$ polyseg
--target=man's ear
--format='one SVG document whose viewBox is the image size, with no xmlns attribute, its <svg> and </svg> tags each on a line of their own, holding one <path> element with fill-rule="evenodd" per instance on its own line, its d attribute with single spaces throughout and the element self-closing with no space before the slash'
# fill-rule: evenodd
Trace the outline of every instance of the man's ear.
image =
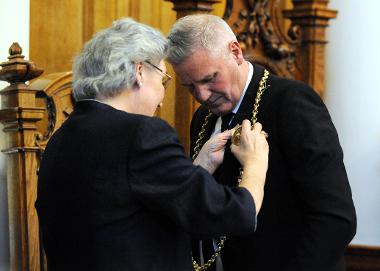
<svg viewBox="0 0 380 271">
<path fill-rule="evenodd" d="M 237 63 L 239 65 L 243 63 L 244 61 L 244 59 L 241 47 L 238 41 L 231 41 L 228 46 L 230 52 Z"/>
<path fill-rule="evenodd" d="M 143 67 L 142 63 L 137 63 L 135 64 L 136 80 L 136 84 L 139 88 L 140 87 L 142 86 L 143 78 L 143 70 L 142 72 Z"/>
</svg>

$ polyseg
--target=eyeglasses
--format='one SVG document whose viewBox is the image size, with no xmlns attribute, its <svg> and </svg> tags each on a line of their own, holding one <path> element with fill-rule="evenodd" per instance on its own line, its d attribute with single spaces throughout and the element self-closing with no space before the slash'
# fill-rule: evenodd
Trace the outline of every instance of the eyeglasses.
<svg viewBox="0 0 380 271">
<path fill-rule="evenodd" d="M 171 82 L 172 77 L 168 74 L 165 72 L 160 68 L 153 64 L 148 61 L 145 61 L 145 63 L 146 63 L 153 67 L 158 71 L 160 72 L 163 77 L 162 78 L 162 84 L 166 90 L 167 86 L 168 87 L 170 80 Z"/>
</svg>

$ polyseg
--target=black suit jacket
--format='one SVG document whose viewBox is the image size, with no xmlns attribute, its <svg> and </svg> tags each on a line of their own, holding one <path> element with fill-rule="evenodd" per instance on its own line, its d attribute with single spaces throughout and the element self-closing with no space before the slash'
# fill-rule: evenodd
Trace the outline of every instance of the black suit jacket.
<svg viewBox="0 0 380 271">
<path fill-rule="evenodd" d="M 42 237 L 50 271 L 61 270 L 176 270 L 192 270 L 190 242 L 190 236 L 202 238 L 239 232 L 243 234 L 253 232 L 255 225 L 255 209 L 253 200 L 248 191 L 242 188 L 232 188 L 221 186 L 203 168 L 194 166 L 190 159 L 186 157 L 175 132 L 167 123 L 160 119 L 127 113 L 95 101 L 82 101 L 77 103 L 73 112 L 68 119 L 52 137 L 47 146 L 39 169 L 37 208 L 42 233 Z"/>
<path fill-rule="evenodd" d="M 356 228 L 356 217 L 350 189 L 343 161 L 343 156 L 337 134 L 328 112 L 320 97 L 308 86 L 300 82 L 270 75 L 267 82 L 269 86 L 265 91 L 259 106 L 258 120 L 269 135 L 269 165 L 263 205 L 258 217 L 257 231 L 241 238 L 233 235 L 228 236 L 222 256 L 225 271 L 247 270 L 258 271 L 340 271 L 345 270 L 342 256 L 346 247 L 355 234 Z M 230 126 L 233 127 L 244 119 L 251 119 L 254 102 L 259 82 L 263 74 L 263 68 L 254 64 L 254 75 L 241 105 Z M 240 165 L 227 146 L 223 163 L 218 171 L 217 181 L 235 187 Z M 208 110 L 202 105 L 193 117 L 191 130 L 192 148 Z M 206 139 L 210 136 L 218 116 L 213 116 L 206 130 Z"/>
</svg>

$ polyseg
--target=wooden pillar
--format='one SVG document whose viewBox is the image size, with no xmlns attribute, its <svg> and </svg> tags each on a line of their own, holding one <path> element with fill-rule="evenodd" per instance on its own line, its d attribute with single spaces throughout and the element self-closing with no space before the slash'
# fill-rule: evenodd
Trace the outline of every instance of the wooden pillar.
<svg viewBox="0 0 380 271">
<path fill-rule="evenodd" d="M 176 130 L 187 154 L 189 154 L 190 142 L 190 124 L 193 114 L 198 106 L 198 104 L 188 91 L 187 89 L 182 86 L 180 81 L 176 79 L 175 109 L 175 122 L 174 122 Z M 188 15 L 202 13 L 209 13 L 213 10 L 212 5 L 221 2 L 218 0 L 164 0 L 174 3 L 173 10 L 175 10 L 177 14 L 177 19 Z"/>
<path fill-rule="evenodd" d="M 292 20 L 292 24 L 300 26 L 302 33 L 302 45 L 298 52 L 297 61 L 300 68 L 303 72 L 302 79 L 316 90 L 322 98 L 324 97 L 325 83 L 325 69 L 324 65 L 325 61 L 325 46 L 327 42 L 326 37 L 326 29 L 330 19 L 336 18 L 337 14 L 336 10 L 327 9 L 329 0 L 293 0 L 293 9 L 284 11 L 284 16 Z"/>
<path fill-rule="evenodd" d="M 7 163 L 8 199 L 10 243 L 10 258 L 12 271 L 40 271 L 40 250 L 38 221 L 36 211 L 34 206 L 36 198 L 37 188 L 37 171 L 36 156 L 39 152 L 39 148 L 35 146 L 36 132 L 36 122 L 42 119 L 44 110 L 43 108 L 36 107 L 35 100 L 36 91 L 28 86 L 25 82 L 39 76 L 44 71 L 39 69 L 31 62 L 24 60 L 21 47 L 17 43 L 13 43 L 9 50 L 9 61 L 1 63 L 0 76 L 0 80 L 10 82 L 9 86 L 0 91 L 1 99 L 0 122 L 3 124 L 5 136 L 5 148 L 1 151 L 6 154 Z"/>
</svg>

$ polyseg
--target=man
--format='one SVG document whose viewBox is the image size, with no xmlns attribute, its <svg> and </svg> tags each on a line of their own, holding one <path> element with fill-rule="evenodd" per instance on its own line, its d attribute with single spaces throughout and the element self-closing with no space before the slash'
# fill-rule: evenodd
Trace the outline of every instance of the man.
<svg viewBox="0 0 380 271">
<path fill-rule="evenodd" d="M 241 270 L 268 271 L 344 271 L 343 252 L 356 232 L 356 217 L 350 189 L 343 161 L 343 156 L 337 134 L 328 112 L 320 97 L 309 87 L 303 83 L 269 74 L 265 69 L 244 59 L 240 45 L 230 27 L 221 18 L 211 15 L 191 15 L 183 18 L 176 22 L 169 35 L 169 60 L 181 81 L 201 105 L 194 115 L 191 126 L 191 151 L 199 147 L 214 133 L 219 133 L 226 115 L 232 118 L 224 122 L 230 130 L 244 119 L 258 118 L 269 135 L 268 141 L 270 146 L 269 167 L 262 211 L 258 216 L 256 233 L 246 236 L 227 236 L 225 242 L 204 240 L 201 254 L 197 249 L 193 250 L 194 259 L 200 254 L 208 261 L 207 250 L 221 247 L 221 257 L 224 271 Z M 240 165 L 227 146 L 223 163 L 214 175 L 219 183 L 236 186 L 238 182 Z M 214 263 L 209 269 L 216 268 Z"/>
</svg>

